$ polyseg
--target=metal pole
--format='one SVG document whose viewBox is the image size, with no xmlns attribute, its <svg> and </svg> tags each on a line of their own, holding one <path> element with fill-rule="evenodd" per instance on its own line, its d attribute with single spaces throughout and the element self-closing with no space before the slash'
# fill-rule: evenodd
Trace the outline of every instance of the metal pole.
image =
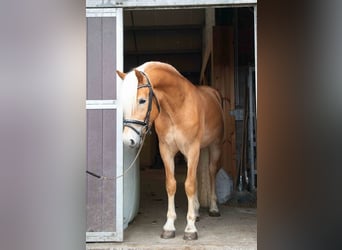
<svg viewBox="0 0 342 250">
<path fill-rule="evenodd" d="M 238 19 L 238 8 L 235 8 L 234 11 L 234 46 L 234 74 L 235 94 L 235 108 L 234 106 L 235 110 L 237 106 L 240 106 L 240 99 L 239 90 L 240 88 L 239 81 L 239 38 L 238 34 L 239 30 L 238 24 L 239 26 Z"/>
<path fill-rule="evenodd" d="M 255 69 L 255 105 L 256 103 L 255 116 L 257 117 L 257 83 L 257 71 L 258 73 L 257 66 L 257 7 L 255 4 L 254 9 L 254 50 L 255 58 L 254 56 L 255 63 L 254 61 Z"/>
<path fill-rule="evenodd" d="M 249 91 L 248 89 L 249 95 L 249 113 L 248 126 L 249 134 L 248 132 L 249 140 L 250 149 L 249 147 L 250 164 L 250 187 L 251 191 L 255 190 L 255 158 L 254 148 L 255 144 L 254 139 L 255 138 L 254 133 L 254 115 L 255 117 L 254 110 L 254 103 L 255 99 L 253 95 L 253 79 L 254 67 L 250 67 L 249 69 L 248 80 L 248 85 Z"/>
</svg>

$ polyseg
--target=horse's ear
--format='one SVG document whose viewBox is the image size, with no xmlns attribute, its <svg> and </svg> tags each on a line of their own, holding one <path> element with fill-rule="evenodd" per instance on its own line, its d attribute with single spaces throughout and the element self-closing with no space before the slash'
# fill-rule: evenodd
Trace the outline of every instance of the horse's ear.
<svg viewBox="0 0 342 250">
<path fill-rule="evenodd" d="M 121 79 L 124 80 L 126 76 L 126 73 L 120 72 L 118 69 L 116 72 Z"/>
<path fill-rule="evenodd" d="M 144 79 L 144 78 L 141 72 L 136 69 L 134 70 L 135 72 L 135 74 L 138 80 L 138 83 L 142 83 Z"/>
</svg>

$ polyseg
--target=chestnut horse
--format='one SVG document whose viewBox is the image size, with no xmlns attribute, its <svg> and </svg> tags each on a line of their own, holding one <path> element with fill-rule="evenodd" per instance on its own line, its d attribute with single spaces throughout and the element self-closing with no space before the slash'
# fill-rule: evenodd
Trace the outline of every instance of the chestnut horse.
<svg viewBox="0 0 342 250">
<path fill-rule="evenodd" d="M 159 62 L 147 62 L 128 73 L 116 72 L 123 80 L 121 93 L 124 117 L 123 143 L 129 146 L 138 148 L 142 142 L 145 135 L 154 123 L 159 142 L 160 153 L 165 167 L 166 183 L 166 189 L 168 197 L 168 203 L 167 220 L 163 227 L 162 238 L 175 238 L 175 230 L 174 222 L 176 218 L 175 204 L 176 182 L 174 175 L 174 156 L 179 151 L 184 155 L 187 161 L 187 176 L 185 182 L 185 190 L 188 200 L 187 223 L 183 239 L 194 240 L 198 238 L 195 222 L 199 215 L 199 204 L 197 194 L 197 186 L 196 173 L 201 148 L 209 147 L 210 195 L 209 216 L 220 216 L 216 202 L 215 181 L 223 140 L 224 129 L 223 114 L 220 95 L 216 90 L 207 86 L 196 87 L 184 77 L 171 65 Z"/>
</svg>

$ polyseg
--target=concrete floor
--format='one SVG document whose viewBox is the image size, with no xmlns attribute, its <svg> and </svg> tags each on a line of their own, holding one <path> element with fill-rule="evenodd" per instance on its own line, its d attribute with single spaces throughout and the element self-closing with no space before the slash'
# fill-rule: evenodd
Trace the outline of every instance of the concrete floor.
<svg viewBox="0 0 342 250">
<path fill-rule="evenodd" d="M 91 250 L 100 249 L 106 250 L 127 249 L 196 249 L 200 250 L 209 249 L 257 249 L 257 212 L 256 208 L 223 205 L 219 205 L 221 217 L 209 217 L 207 213 L 206 209 L 200 209 L 200 221 L 195 224 L 198 230 L 198 240 L 192 241 L 187 241 L 183 240 L 183 233 L 186 222 L 187 202 L 183 185 L 185 178 L 185 168 L 179 168 L 176 177 L 177 181 L 176 206 L 177 219 L 175 223 L 176 229 L 176 238 L 167 240 L 159 238 L 161 231 L 166 219 L 167 205 L 167 197 L 164 184 L 164 169 L 146 169 L 141 171 L 141 192 L 139 212 L 137 216 L 124 232 L 124 243 L 91 243 L 87 244 L 87 249 Z"/>
</svg>

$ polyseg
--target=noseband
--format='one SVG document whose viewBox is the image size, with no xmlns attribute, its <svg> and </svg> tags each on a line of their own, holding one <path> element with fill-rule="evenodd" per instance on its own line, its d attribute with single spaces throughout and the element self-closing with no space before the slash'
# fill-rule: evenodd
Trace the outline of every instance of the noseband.
<svg viewBox="0 0 342 250">
<path fill-rule="evenodd" d="M 153 91 L 152 86 L 148 77 L 144 72 L 140 71 L 145 77 L 147 81 L 147 83 L 143 85 L 138 86 L 137 90 L 138 89 L 143 88 L 147 88 L 149 89 L 148 108 L 145 117 L 144 121 L 132 119 L 124 119 L 123 122 L 123 126 L 129 127 L 141 137 L 148 132 L 151 128 L 151 126 L 149 126 L 150 116 L 152 108 L 152 104 L 153 98 L 155 98 L 157 105 L 158 110 L 160 113 L 160 106 L 158 100 L 155 95 Z M 145 130 L 144 131 L 142 135 L 134 126 L 131 125 L 138 125 L 143 127 L 141 131 Z"/>
</svg>

